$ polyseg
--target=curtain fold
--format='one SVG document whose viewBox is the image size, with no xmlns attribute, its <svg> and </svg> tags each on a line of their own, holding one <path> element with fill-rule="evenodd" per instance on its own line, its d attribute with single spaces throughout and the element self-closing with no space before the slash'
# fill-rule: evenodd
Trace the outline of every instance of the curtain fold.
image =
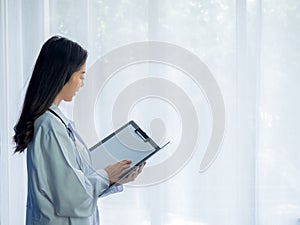
<svg viewBox="0 0 300 225">
<path fill-rule="evenodd" d="M 26 178 L 25 155 L 13 155 L 13 146 L 12 141 L 13 131 L 13 127 L 16 122 L 19 113 L 20 97 L 23 86 L 23 53 L 22 16 L 22 6 L 21 1 L 14 2 L 5 0 L 1 2 L 1 33 L 0 37 L 1 43 L 1 92 L 0 96 L 1 102 L 1 117 L 0 121 L 1 127 L 0 147 L 1 185 L 0 199 L 1 220 L 1 224 L 24 224 L 24 215 L 26 192 Z"/>
<path fill-rule="evenodd" d="M 8 194 L 8 163 L 7 140 L 6 142 L 7 136 L 6 134 L 8 130 L 7 117 L 8 117 L 7 110 L 4 110 L 4 107 L 1 107 L 1 112 L 0 127 L 2 128 L 0 132 L 0 172 L 1 170 L 0 179 L 0 216 L 1 220 L 0 224 L 9 224 L 7 215 L 9 211 L 7 205 L 9 201 Z M 6 84 L 7 76 L 3 75 L 7 73 L 6 46 L 7 42 L 6 37 L 6 30 L 7 10 L 6 1 L 1 1 L 0 7 L 1 21 L 0 27 L 1 29 L 0 41 L 1 45 L 1 52 L 0 57 L 1 67 L 1 79 L 0 86 L 1 84 L 0 90 L 1 92 L 0 97 L 1 101 L 1 105 L 7 105 L 7 86 Z"/>
</svg>

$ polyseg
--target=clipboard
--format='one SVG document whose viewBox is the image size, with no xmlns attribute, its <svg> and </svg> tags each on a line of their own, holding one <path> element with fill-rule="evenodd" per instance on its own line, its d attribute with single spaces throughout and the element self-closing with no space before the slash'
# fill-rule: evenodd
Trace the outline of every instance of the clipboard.
<svg viewBox="0 0 300 225">
<path fill-rule="evenodd" d="M 108 189 L 115 184 L 120 182 L 130 174 L 135 168 L 139 166 L 148 159 L 158 152 L 163 148 L 171 142 L 168 142 L 161 147 L 156 143 L 132 120 L 127 123 L 108 136 L 92 147 L 91 146 L 90 151 L 92 166 L 95 170 L 103 169 L 110 165 L 126 159 L 132 161 L 131 165 L 128 171 L 123 175 L 114 183 L 109 186 Z"/>
</svg>

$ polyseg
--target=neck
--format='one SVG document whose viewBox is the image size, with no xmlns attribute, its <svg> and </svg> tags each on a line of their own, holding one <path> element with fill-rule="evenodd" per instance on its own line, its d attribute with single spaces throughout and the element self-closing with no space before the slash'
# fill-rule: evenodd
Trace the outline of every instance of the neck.
<svg viewBox="0 0 300 225">
<path fill-rule="evenodd" d="M 57 95 L 53 102 L 54 105 L 59 106 L 60 102 L 61 102 L 61 98 L 58 96 Z"/>
</svg>

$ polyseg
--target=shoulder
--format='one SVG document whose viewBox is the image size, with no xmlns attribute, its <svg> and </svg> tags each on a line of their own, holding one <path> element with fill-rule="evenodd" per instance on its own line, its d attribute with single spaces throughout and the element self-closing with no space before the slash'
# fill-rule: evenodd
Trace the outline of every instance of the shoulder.
<svg viewBox="0 0 300 225">
<path fill-rule="evenodd" d="M 34 132 L 32 141 L 34 145 L 39 147 L 40 148 L 49 148 L 49 146 L 66 145 L 72 145 L 72 141 L 69 137 L 68 133 L 65 126 L 56 116 L 51 113 L 47 111 L 46 112 L 36 119 L 34 125 Z"/>
<path fill-rule="evenodd" d="M 57 146 L 65 144 L 69 144 L 68 135 L 64 126 L 57 118 L 47 111 L 37 118 L 34 123 L 34 131 L 32 140 L 28 148 L 30 151 L 30 157 L 40 157 L 43 153 L 44 157 L 51 153 L 54 154 L 55 150 L 60 148 Z"/>
<path fill-rule="evenodd" d="M 64 125 L 62 124 L 60 120 L 50 113 L 50 112 L 47 111 L 44 113 L 35 120 L 34 125 L 34 130 L 36 131 L 41 129 L 45 130 L 61 130 L 65 129 Z"/>
</svg>

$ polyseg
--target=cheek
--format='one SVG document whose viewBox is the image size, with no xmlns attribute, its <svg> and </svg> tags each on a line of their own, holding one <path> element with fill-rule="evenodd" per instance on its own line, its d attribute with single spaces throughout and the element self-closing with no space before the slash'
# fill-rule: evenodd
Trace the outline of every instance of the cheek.
<svg viewBox="0 0 300 225">
<path fill-rule="evenodd" d="M 77 86 L 79 89 L 82 85 L 82 80 L 80 79 L 77 84 Z"/>
<path fill-rule="evenodd" d="M 74 79 L 73 86 L 76 90 L 77 89 L 79 88 L 81 84 L 81 80 L 80 79 L 76 79 L 75 81 Z"/>
</svg>

